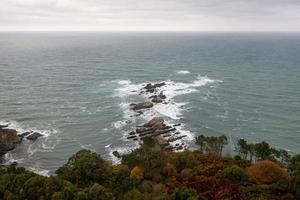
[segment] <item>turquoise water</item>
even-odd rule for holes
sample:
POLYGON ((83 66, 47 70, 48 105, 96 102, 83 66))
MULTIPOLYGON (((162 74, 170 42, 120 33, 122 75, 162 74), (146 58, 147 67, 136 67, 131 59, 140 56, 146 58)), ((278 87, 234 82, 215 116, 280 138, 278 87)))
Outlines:
POLYGON ((231 139, 227 151, 232 153, 236 139, 241 137, 253 142, 265 140, 275 147, 289 149, 292 153, 300 151, 300 34, 293 33, 117 33, 0 33, 0 122, 11 122, 11 127, 16 128, 21 132, 27 130, 38 130, 46 135, 34 143, 25 141, 14 150, 6 155, 6 161, 18 161, 21 165, 44 174, 50 173, 65 162, 68 157, 81 148, 87 148, 97 152, 107 159, 117 162, 111 155, 111 151, 116 150, 126 152, 138 145, 133 142, 125 139, 125 135, 136 125, 158 115, 162 116, 170 123, 181 122, 180 131, 190 136, 185 139, 193 149, 192 138, 199 134, 214 135, 225 134, 231 139), (163 89, 171 102, 167 105, 158 105, 140 117, 132 117, 128 105, 133 102, 145 99, 137 91, 143 84, 165 80, 167 84, 163 89))

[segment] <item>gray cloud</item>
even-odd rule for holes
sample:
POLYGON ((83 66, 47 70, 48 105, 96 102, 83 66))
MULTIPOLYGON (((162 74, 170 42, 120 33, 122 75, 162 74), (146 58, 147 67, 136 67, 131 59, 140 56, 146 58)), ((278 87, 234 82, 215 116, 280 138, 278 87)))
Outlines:
POLYGON ((0 30, 126 30, 184 30, 188 30, 199 31, 203 30, 236 31, 244 31, 248 30, 257 31, 300 31, 300 0, 190 0, 0 0, 0 30))

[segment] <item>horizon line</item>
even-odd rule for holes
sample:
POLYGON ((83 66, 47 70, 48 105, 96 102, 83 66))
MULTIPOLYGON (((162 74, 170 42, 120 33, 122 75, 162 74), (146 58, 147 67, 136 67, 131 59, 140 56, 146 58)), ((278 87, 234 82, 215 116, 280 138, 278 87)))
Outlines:
POLYGON ((179 34, 180 32, 187 33, 210 33, 208 32, 221 33, 300 33, 300 30, 0 30, 0 33, 9 32, 105 32, 103 33, 116 32, 125 33, 129 32, 135 33, 133 32, 139 33, 143 33, 151 32, 156 33, 154 32, 160 33, 164 32, 166 33, 170 33, 174 32, 174 33, 178 32, 179 34))

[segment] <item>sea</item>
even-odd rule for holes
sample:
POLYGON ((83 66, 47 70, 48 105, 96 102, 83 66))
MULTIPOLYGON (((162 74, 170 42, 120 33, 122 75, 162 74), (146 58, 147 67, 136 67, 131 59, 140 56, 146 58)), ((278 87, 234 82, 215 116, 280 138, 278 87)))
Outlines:
POLYGON ((68 158, 81 149, 88 149, 99 154, 105 159, 115 164, 121 161, 111 154, 116 150, 123 154, 131 151, 139 146, 138 142, 126 139, 126 135, 138 125, 143 123, 155 116, 163 117, 167 123, 182 123, 178 130, 187 136, 184 140, 191 149, 195 149, 194 139, 197 135, 218 136, 224 134, 229 139, 225 154, 234 154, 237 139, 243 138, 250 142, 267 141, 272 147, 285 149, 292 154, 300 153, 300 33, 274 32, 123 32, 0 32, 0 124, 9 123, 9 127, 16 129, 21 133, 29 130, 38 131, 45 135, 34 142, 25 139, 13 150, 4 156, 4 163, 18 162, 19 165, 43 175, 53 174, 56 169, 66 163, 68 158), (159 83, 166 82, 162 89, 167 96, 168 104, 157 104, 140 116, 135 116, 128 106, 132 103, 145 100, 145 96, 138 91, 148 83, 159 83))

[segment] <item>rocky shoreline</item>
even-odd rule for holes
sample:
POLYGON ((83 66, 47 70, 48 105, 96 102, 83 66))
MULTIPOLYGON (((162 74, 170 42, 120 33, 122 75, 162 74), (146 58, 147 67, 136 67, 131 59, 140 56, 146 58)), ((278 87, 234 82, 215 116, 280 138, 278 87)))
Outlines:
POLYGON ((8 152, 16 148, 17 145, 21 143, 23 139, 25 139, 33 141, 37 140, 40 137, 44 135, 38 132, 32 131, 23 132, 21 133, 14 129, 9 128, 9 124, 4 124, 6 125, 0 125, 0 156, 2 156, 6 154, 8 152))
MULTIPOLYGON (((131 140, 136 141, 142 142, 145 137, 150 137, 154 139, 156 147, 161 150, 168 151, 180 151, 186 149, 187 145, 183 142, 179 141, 183 138, 188 137, 179 131, 175 128, 182 125, 180 124, 166 124, 165 120, 161 117, 153 117, 152 119, 144 124, 134 127, 132 131, 127 134, 126 138, 131 140)), ((151 109, 155 104, 168 104, 167 97, 160 88, 167 84, 164 82, 154 84, 150 83, 141 89, 140 94, 147 94, 149 99, 142 102, 132 103, 129 105, 132 110, 136 112, 135 116, 139 116, 143 114, 145 110, 151 109)), ((113 155, 119 158, 121 157, 120 153, 114 150, 113 155)))

